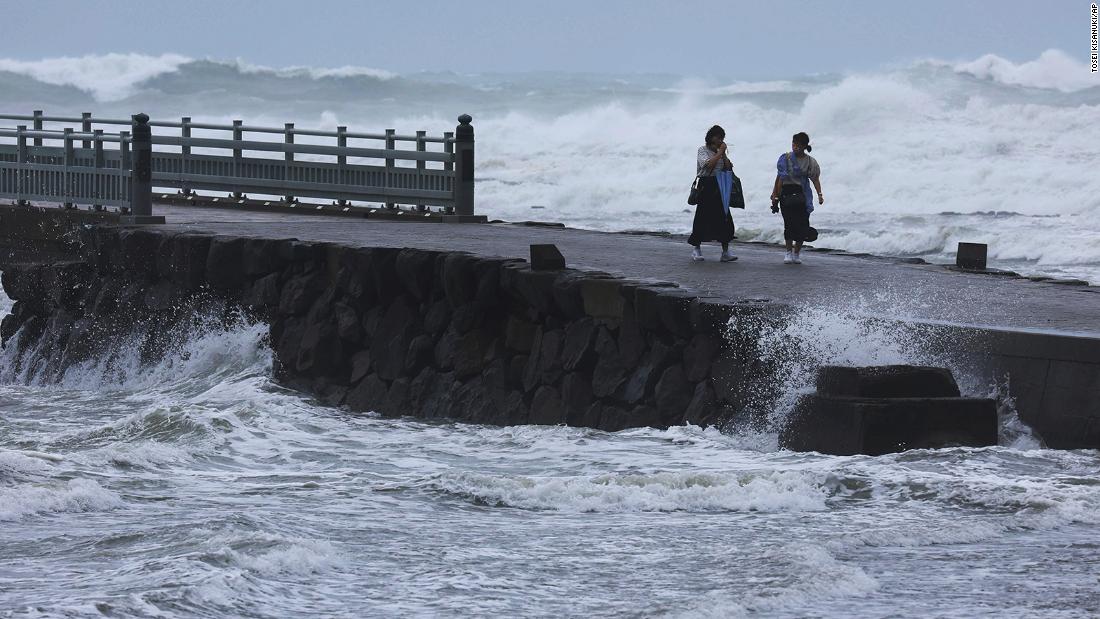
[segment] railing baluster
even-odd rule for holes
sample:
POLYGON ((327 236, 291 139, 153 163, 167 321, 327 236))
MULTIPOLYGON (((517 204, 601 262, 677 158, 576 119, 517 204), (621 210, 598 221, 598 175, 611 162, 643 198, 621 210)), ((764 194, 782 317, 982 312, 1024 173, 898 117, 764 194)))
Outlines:
MULTIPOLYGON (((424 191, 425 165, 424 160, 416 160, 416 187, 417 191, 424 191)), ((419 152, 426 152, 426 143, 424 138, 426 137, 426 131, 422 130, 417 130, 416 135, 417 139, 416 144, 416 150, 419 152)), ((422 203, 416 205, 417 211, 422 212, 426 211, 426 205, 422 203)))
POLYGON ((443 167, 444 171, 453 172, 454 168, 454 161, 453 157, 454 153, 454 144, 453 140, 454 136, 454 132, 444 132, 444 152, 452 157, 444 162, 443 167))
MULTIPOLYGON (((120 131, 119 136, 119 171, 127 170, 131 168, 132 163, 129 139, 130 137, 130 132, 124 131, 120 131)), ((119 199, 128 201, 132 192, 126 189, 132 187, 133 181, 132 176, 125 183, 122 176, 112 176, 112 199, 119 199)))
MULTIPOLYGON (((292 149, 294 142, 294 123, 284 123, 284 143, 288 146, 284 151, 284 182, 288 184, 292 182, 294 158, 294 153, 292 149)), ((284 201, 289 204, 293 204, 296 201, 294 195, 284 195, 284 201)))
POLYGON ((27 150, 26 137, 25 133, 27 129, 27 125, 19 125, 17 128, 17 163, 16 202, 20 205, 27 205, 28 201, 23 196, 26 190, 24 186, 27 172, 25 168, 27 164, 27 150))
POLYGON ((93 131, 94 136, 94 166, 96 171, 93 176, 94 180, 93 197, 94 203, 93 208, 98 211, 104 210, 104 206, 98 201, 102 199, 103 189, 103 178, 102 169, 105 163, 102 138, 103 130, 99 129, 93 131))
MULTIPOLYGON (((82 133, 92 133, 92 114, 89 112, 82 112, 82 133)), ((92 148, 90 140, 85 139, 82 143, 83 150, 92 148)))
MULTIPOLYGON (((347 156, 342 154, 337 156, 337 162, 338 168, 337 173, 338 177, 337 182, 340 185, 344 185, 349 184, 346 168, 347 164, 347 156)), ((347 126, 337 126, 337 146, 340 148, 347 148, 347 126)), ((336 202, 341 206, 348 206, 348 201, 341 198, 336 202)))
MULTIPOLYGON (((43 110, 36 110, 32 112, 33 118, 33 127, 35 131, 43 131, 43 110)), ((43 142, 42 138, 36 136, 33 140, 34 146, 42 146, 43 142)))
MULTIPOLYGON (((191 152, 191 146, 185 142, 181 147, 180 174, 183 175, 189 174, 189 164, 191 152)), ((191 137, 191 117, 181 117, 181 138, 188 141, 191 137)), ((184 196, 190 196, 193 192, 184 184, 180 189, 180 194, 184 196)))
MULTIPOLYGON (((242 164, 243 152, 241 148, 233 148, 233 175, 239 178, 242 173, 242 164)), ((233 141, 238 142, 243 140, 243 120, 233 120, 233 141)), ((244 195, 238 191, 234 191, 230 196, 235 199, 241 199, 244 195)))
POLYGON ((64 138, 63 181, 62 196, 64 208, 69 209, 76 208, 72 200, 73 188, 72 169, 75 165, 75 156, 72 136, 73 132, 72 128, 68 127, 64 129, 64 138))
MULTIPOLYGON (((386 190, 394 187, 395 175, 395 163, 393 158, 387 153, 385 160, 385 178, 384 182, 386 190)), ((396 149, 396 141, 394 137, 396 133, 396 129, 386 129, 385 148, 388 152, 396 149)), ((396 204, 387 200, 384 206, 389 209, 396 209, 396 204)))

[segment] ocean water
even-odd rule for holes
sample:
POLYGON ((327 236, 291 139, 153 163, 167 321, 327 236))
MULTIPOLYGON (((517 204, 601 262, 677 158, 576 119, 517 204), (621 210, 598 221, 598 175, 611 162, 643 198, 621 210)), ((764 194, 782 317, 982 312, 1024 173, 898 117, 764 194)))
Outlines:
POLYGON ((495 219, 555 221, 590 229, 689 232, 692 218, 685 201, 694 172, 694 156, 705 132, 715 122, 726 127, 732 160, 744 184, 749 208, 736 216, 740 240, 781 241, 781 222, 767 208, 776 160, 798 130, 811 134, 827 200, 812 217, 822 234, 818 246, 952 263, 958 241, 989 243, 991 265, 1028 274, 1100 281, 1100 155, 1100 77, 1067 53, 1053 49, 1030 61, 1015 63, 995 56, 949 61, 931 59, 859 73, 800 76, 753 82, 730 77, 663 75, 393 73, 373 68, 262 67, 245 61, 123 54, 21 61, 0 58, 0 110, 12 113, 46 112, 124 117, 142 110, 155 118, 226 122, 238 117, 254 125, 334 128, 342 124, 363 132, 394 128, 405 135, 422 128, 435 135, 453 128, 460 113, 472 113, 477 136, 477 209, 495 219))
MULTIPOLYGON (((763 334, 760 349, 783 369, 783 394, 763 427, 641 429, 614 433, 563 427, 496 427, 382 418, 327 407, 273 383, 263 323, 188 332, 164 360, 144 366, 127 345, 53 377, 16 362, 12 345, 0 352, 0 617, 574 616, 1087 617, 1099 615, 1100 451, 1049 451, 1002 397, 1000 446, 982 449, 921 450, 878 457, 838 457, 780 451, 775 430, 819 364, 933 363, 953 368, 966 394, 999 397, 1004 386, 985 382, 917 338, 862 317, 879 302, 904 313, 905 304, 946 302, 886 289, 886 298, 801 309, 791 323, 763 334)), ((591 229, 687 231, 691 221, 683 203, 701 136, 715 121, 724 125, 750 206, 737 220, 742 240, 777 241, 780 225, 766 209, 774 160, 797 129, 812 134, 828 201, 813 216, 828 247, 950 261, 955 241, 988 241, 994 265, 1030 273, 1100 279, 1096 134, 1100 88, 1079 62, 1054 50, 1026 64, 990 57, 964 62, 926 61, 865 74, 802 76, 767 82, 660 75, 396 75, 372 68, 266 68, 235 61, 125 55, 0 62, 0 110, 123 116, 132 113, 280 126, 449 131, 460 112, 474 114, 478 141, 478 210, 496 218, 553 220, 591 229)), ((0 292, 0 317, 12 303, 0 292)))
MULTIPOLYGON (((128 346, 52 377, 16 371, 11 344, 0 355, 0 617, 575 616, 737 617, 741 616, 1086 617, 1100 613, 1096 527, 1100 522, 1100 452, 1046 450, 1004 402, 1000 447, 914 451, 879 457, 839 457, 779 451, 774 430, 791 398, 777 405, 768 428, 632 430, 615 433, 564 427, 497 427, 383 418, 330 408, 273 384, 264 325, 244 322, 227 329, 196 330, 162 361, 143 366, 128 346)), ((803 310, 792 324, 763 335, 760 349, 794 377, 829 359, 851 363, 936 362, 936 352, 913 350, 908 335, 887 332, 850 312, 803 310)), ((996 394, 997 386, 971 381, 958 369, 967 393, 996 394)), ((785 387, 791 397, 809 386, 792 379, 785 387)), ((0 295, 0 314, 11 305, 0 295)))

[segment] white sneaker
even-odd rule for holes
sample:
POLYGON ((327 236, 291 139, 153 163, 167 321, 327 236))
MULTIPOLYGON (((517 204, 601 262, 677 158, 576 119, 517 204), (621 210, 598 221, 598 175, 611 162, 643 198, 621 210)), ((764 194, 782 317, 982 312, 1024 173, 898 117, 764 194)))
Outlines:
POLYGON ((733 254, 732 250, 724 250, 721 255, 720 262, 732 262, 737 260, 739 258, 733 254))
POLYGON ((699 262, 704 260, 700 247, 695 247, 692 251, 691 255, 691 259, 696 262, 699 262))
POLYGON ((795 252, 794 251, 792 260, 794 264, 802 264, 802 261, 800 257, 800 252, 795 252))
POLYGON ((783 260, 784 265, 785 264, 793 264, 794 262, 793 253, 789 251, 787 251, 783 260))

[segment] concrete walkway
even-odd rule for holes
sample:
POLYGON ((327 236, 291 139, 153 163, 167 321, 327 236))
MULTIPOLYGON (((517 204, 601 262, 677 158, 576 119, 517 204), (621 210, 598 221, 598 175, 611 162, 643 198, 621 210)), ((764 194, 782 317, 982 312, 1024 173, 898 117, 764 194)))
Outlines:
POLYGON ((528 258, 530 243, 553 243, 559 247, 571 268, 599 270, 629 278, 671 281, 704 294, 737 300, 752 299, 830 307, 862 314, 994 328, 1034 330, 1100 338, 1100 288, 1040 282, 1020 278, 959 272, 941 266, 910 264, 896 260, 805 252, 803 265, 783 265, 781 248, 755 244, 735 244, 738 262, 719 263, 717 245, 704 246, 705 263, 692 263, 689 259, 690 248, 682 238, 597 232, 506 224, 446 224, 390 222, 335 217, 295 216, 216 209, 157 205, 154 212, 166 216, 167 228, 241 236, 300 239, 360 246, 461 250, 481 255, 528 258))

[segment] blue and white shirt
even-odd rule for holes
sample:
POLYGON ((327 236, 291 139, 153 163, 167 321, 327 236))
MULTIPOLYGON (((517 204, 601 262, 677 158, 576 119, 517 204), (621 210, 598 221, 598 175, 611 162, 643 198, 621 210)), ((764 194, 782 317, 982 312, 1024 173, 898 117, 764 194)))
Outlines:
POLYGON ((795 156, 793 152, 781 154, 777 162, 777 172, 782 184, 789 185, 801 185, 806 199, 807 212, 813 212, 813 194, 810 187, 810 180, 820 178, 820 167, 817 161, 807 153, 801 158, 795 156), (788 158, 793 165, 788 168, 788 158))

